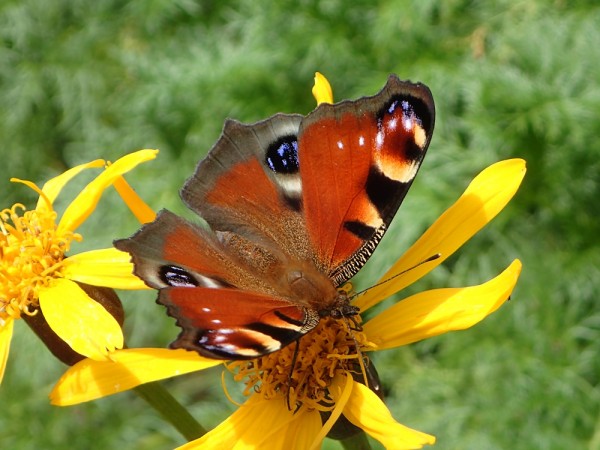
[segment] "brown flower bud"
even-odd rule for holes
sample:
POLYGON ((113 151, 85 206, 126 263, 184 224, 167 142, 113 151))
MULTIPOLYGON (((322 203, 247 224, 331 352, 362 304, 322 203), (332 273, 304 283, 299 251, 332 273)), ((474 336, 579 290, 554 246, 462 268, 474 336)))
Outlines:
MULTIPOLYGON (((34 315, 23 314, 22 317, 30 328, 33 330, 55 357, 64 363, 71 366, 85 358, 85 357, 77 353, 51 329, 46 320, 41 309, 38 309, 34 315)), ((77 283, 90 298, 101 304, 117 321, 122 328, 124 321, 124 312, 121 301, 112 288, 94 286, 82 283, 77 283)))

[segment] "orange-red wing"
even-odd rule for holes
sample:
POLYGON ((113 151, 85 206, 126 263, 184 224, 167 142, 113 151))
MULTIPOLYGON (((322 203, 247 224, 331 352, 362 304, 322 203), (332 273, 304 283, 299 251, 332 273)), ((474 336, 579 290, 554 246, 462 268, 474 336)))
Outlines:
POLYGON ((232 288, 204 288, 175 287, 160 290, 159 302, 167 306, 169 315, 176 318, 183 331, 172 345, 173 348, 183 348, 197 351, 205 356, 226 359, 252 359, 276 351, 310 331, 318 322, 318 315, 312 311, 284 300, 265 295, 232 288))
POLYGON ((192 224, 184 219, 166 210, 160 211, 154 222, 145 225, 131 238, 115 241, 115 247, 132 254, 136 274, 154 288, 165 288, 168 284, 162 275, 163 268, 170 265, 181 266, 194 272, 196 285, 208 285, 230 283, 230 280, 243 276, 244 272, 240 266, 232 260, 230 255, 212 232, 192 224))
POLYGON ((300 180, 297 170, 297 133, 303 116, 278 114, 268 119, 248 125, 229 120, 225 124, 222 134, 205 159, 200 162, 193 176, 187 181, 182 190, 182 197, 189 207, 205 219, 213 230, 228 231, 255 241, 268 241, 270 246, 285 250, 302 259, 306 259, 308 254, 301 244, 306 241, 305 227, 300 210, 300 180))
POLYGON ((307 231, 321 264, 325 266, 337 284, 341 284, 355 274, 366 261, 382 237, 413 181, 430 141, 434 123, 434 105, 430 90, 424 86, 401 81, 392 75, 383 90, 375 96, 333 105, 323 104, 302 121, 298 138, 298 155, 302 187, 302 197, 307 231))

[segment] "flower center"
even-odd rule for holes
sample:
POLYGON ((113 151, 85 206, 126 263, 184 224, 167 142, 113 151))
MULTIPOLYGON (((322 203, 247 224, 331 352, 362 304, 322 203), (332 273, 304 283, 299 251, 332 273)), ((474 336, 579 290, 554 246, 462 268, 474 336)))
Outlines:
POLYGON ((69 231, 57 233, 56 212, 51 209, 38 209, 29 211, 21 204, 16 204, 11 208, 0 211, 0 253, 1 257, 0 270, 0 326, 9 318, 19 318, 22 313, 34 315, 39 305, 38 299, 40 288, 47 287, 53 278, 60 274, 61 264, 72 240, 81 240, 81 235, 69 231))
MULTIPOLYGON (((302 406, 323 411, 331 411, 335 406, 327 390, 335 375, 343 371, 360 374, 361 370, 359 362, 360 356, 374 347, 368 341, 365 334, 359 330, 354 329, 356 324, 347 319, 334 319, 326 316, 315 329, 295 342, 278 351, 255 360, 230 362, 226 366, 234 375, 234 380, 239 381, 246 380, 245 396, 255 391, 266 399, 284 398, 292 411, 302 406)), ((359 315, 354 320, 359 321, 359 315)))

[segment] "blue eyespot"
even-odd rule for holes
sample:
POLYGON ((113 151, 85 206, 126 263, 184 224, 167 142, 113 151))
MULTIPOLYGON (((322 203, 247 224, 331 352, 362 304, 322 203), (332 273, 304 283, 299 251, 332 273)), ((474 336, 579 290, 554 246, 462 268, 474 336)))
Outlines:
POLYGON ((298 146, 297 137, 294 135, 288 135, 279 138, 278 140, 271 144, 267 150, 265 160, 268 167, 274 172, 282 174, 292 174, 298 172, 299 168, 298 155, 298 146))

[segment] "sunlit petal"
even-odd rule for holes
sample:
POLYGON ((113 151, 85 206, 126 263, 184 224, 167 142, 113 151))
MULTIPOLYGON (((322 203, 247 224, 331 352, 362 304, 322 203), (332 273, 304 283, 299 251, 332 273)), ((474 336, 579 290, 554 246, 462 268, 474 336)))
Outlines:
POLYGON ((141 384, 205 369, 222 363, 222 361, 200 357, 197 353, 184 350, 154 349, 125 349, 110 353, 110 361, 97 361, 89 359, 82 360, 65 372, 54 388, 50 395, 52 404, 63 406, 77 404, 128 390, 141 384))
POLYGON ((112 164, 95 179, 86 186, 66 209, 60 221, 58 228, 59 232, 67 230, 74 231, 94 210, 104 190, 114 182, 118 177, 131 170, 141 163, 155 158, 158 152, 157 150, 142 150, 129 154, 121 158, 112 164))
POLYGON ((121 328, 113 316, 99 303, 91 299, 75 282, 65 279, 58 279, 53 282, 52 286, 41 290, 39 297, 40 306, 46 320, 53 331, 75 351, 84 356, 100 360, 105 360, 109 351, 112 351, 123 346, 123 336, 121 328))
POLYGON ((379 350, 401 346, 450 331, 466 329, 482 320, 501 306, 509 297, 518 279, 521 269, 521 264, 519 260, 515 260, 511 265, 495 278, 481 285, 463 288, 436 289, 420 293, 403 300, 389 308, 366 323, 363 328, 370 341, 377 345, 379 350))
POLYGON ((149 289, 144 282, 133 274, 133 265, 130 261, 131 257, 128 253, 120 251, 114 248, 108 248, 85 252, 70 256, 63 261, 63 275, 67 278, 76 281, 97 286, 103 286, 118 289, 149 289))
MULTIPOLYGON (((52 204, 59 194, 64 186, 73 178, 79 174, 82 171, 89 168, 99 168, 104 166, 105 160, 99 159, 94 161, 76 166, 49 180, 43 185, 42 190, 43 193, 50 202, 52 204)), ((47 205, 43 197, 39 197, 36 210, 45 209, 47 205)))
POLYGON ((312 91, 313 95, 317 101, 317 105, 324 103, 333 104, 333 95, 331 86, 328 80, 320 73, 316 71, 314 79, 314 85, 312 91))
POLYGON ((518 158, 499 162, 488 167, 475 178, 455 204, 450 207, 392 267, 379 281, 386 280, 438 253, 442 257, 410 270, 406 273, 388 282, 370 289, 365 295, 358 298, 355 303, 363 311, 411 284, 437 266, 452 254, 501 211, 515 194, 525 174, 525 161, 518 158))
POLYGON ((407 427, 395 421, 388 409, 381 399, 367 387, 359 383, 353 382, 352 394, 349 398, 344 410, 344 414, 349 421, 362 429, 372 437, 382 443, 387 450, 419 449, 426 445, 435 443, 435 437, 407 427))
MULTIPOLYGON (((265 400, 257 395, 253 395, 229 417, 219 425, 201 438, 181 446, 177 450, 202 449, 249 449, 266 448, 276 450, 285 450, 291 447, 283 447, 287 442, 284 436, 292 421, 298 420, 298 416, 288 410, 283 398, 275 400, 265 400)), ((310 428, 314 428, 314 419, 309 419, 312 423, 310 428)), ((297 423, 291 427, 297 429, 297 423)), ((305 411, 298 414, 303 415, 305 411)))
POLYGON ((315 440, 315 436, 317 436, 322 428, 322 421, 321 416, 317 410, 310 411, 302 411, 295 420, 291 421, 287 427, 284 433, 281 433, 282 442, 280 448, 284 450, 293 448, 302 449, 320 448, 320 445, 316 447, 310 447, 315 440))
POLYGON ((1 384, 4 375, 7 363, 12 335, 13 334, 14 320, 9 317, 0 328, 0 382, 1 384))

